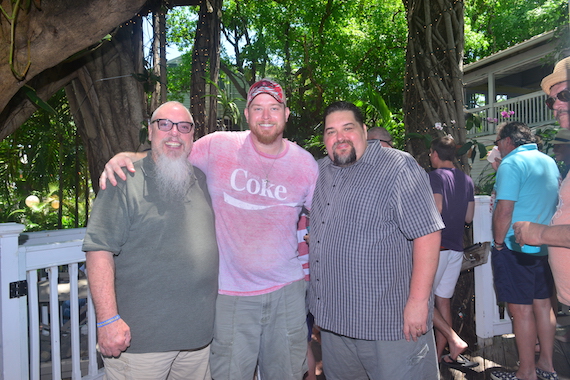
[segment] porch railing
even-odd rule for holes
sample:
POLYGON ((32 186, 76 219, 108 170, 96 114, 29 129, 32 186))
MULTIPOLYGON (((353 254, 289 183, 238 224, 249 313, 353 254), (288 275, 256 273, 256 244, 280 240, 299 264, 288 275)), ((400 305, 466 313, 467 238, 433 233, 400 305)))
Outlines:
POLYGON ((530 127, 535 127, 554 123, 555 121, 552 111, 546 107, 545 102, 547 96, 541 91, 537 91, 532 93, 476 108, 469 109, 468 112, 478 114, 482 119, 482 124, 480 129, 468 131, 468 137, 491 135, 496 134, 496 126, 502 122, 514 120, 520 121, 525 123, 530 127), (511 117, 505 117, 501 115, 501 111, 515 111, 511 117))

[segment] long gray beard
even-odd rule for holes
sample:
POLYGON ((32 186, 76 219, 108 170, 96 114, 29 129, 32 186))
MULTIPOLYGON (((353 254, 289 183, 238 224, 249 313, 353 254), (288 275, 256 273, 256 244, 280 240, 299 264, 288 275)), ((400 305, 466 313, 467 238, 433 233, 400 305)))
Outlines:
POLYGON ((165 155, 162 155, 156 159, 156 177, 159 194, 162 199, 170 201, 183 200, 188 190, 192 180, 192 176, 191 165, 187 157, 183 156, 173 159, 172 159, 165 155))

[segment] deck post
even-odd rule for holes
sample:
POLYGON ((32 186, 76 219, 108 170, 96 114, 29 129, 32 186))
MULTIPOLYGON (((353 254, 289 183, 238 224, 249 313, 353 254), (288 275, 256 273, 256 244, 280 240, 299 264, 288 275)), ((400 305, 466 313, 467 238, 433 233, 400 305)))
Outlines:
MULTIPOLYGON (((481 348, 491 344, 494 336, 512 332, 512 326, 509 318, 506 314, 502 319, 500 318, 497 304, 493 281, 493 276, 491 264, 491 256, 489 253, 489 259, 487 263, 476 267, 474 271, 475 277, 475 299, 476 333, 479 347, 481 348)), ((491 196, 475 196, 475 211, 473 225, 474 242, 481 242, 492 241, 492 221, 491 196)))
POLYGON ((10 283, 25 280, 25 265, 20 262, 18 240, 20 234, 24 228, 23 224, 11 223, 1 223, 0 228, 0 379, 28 379, 27 313, 26 296, 10 298, 10 283))

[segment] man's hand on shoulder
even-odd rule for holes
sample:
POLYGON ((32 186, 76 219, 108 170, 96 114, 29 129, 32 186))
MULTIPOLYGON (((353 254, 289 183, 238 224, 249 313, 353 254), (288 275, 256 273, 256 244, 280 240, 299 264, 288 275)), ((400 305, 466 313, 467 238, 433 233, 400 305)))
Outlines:
POLYGON ((99 179, 99 187, 104 191, 108 179, 111 185, 116 186, 117 184, 117 180, 116 176, 123 180, 127 179, 122 167, 126 167, 128 171, 135 172, 133 162, 137 161, 145 157, 148 153, 144 152, 140 153, 130 152, 122 152, 117 154, 113 157, 105 164, 105 168, 99 179))

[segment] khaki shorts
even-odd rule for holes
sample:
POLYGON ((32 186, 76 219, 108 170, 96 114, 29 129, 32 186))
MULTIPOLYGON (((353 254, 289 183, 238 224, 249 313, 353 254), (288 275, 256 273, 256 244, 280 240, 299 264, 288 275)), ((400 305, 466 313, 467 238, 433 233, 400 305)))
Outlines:
POLYGON ((189 379, 198 380, 211 380, 209 364, 210 345, 206 347, 198 350, 173 351, 153 353, 129 353, 123 352, 118 358, 104 357, 105 375, 104 379, 111 380, 185 380, 189 379))

